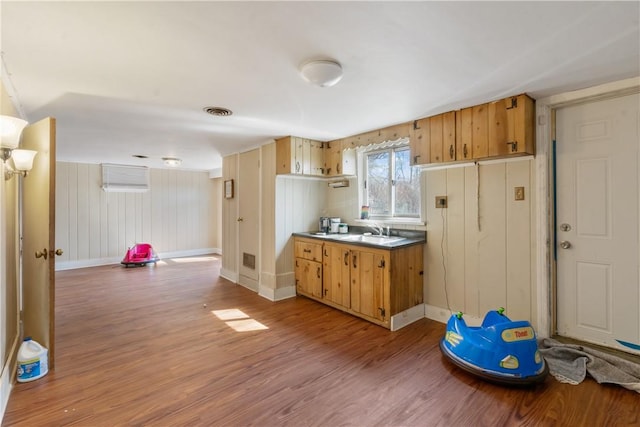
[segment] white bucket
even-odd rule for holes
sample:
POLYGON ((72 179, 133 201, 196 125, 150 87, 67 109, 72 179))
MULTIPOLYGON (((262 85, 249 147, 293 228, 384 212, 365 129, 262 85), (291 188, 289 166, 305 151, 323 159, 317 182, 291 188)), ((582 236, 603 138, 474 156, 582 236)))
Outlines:
POLYGON ((17 358, 17 382, 26 382, 35 380, 40 378, 48 373, 48 350, 29 337, 26 337, 20 347, 17 358))

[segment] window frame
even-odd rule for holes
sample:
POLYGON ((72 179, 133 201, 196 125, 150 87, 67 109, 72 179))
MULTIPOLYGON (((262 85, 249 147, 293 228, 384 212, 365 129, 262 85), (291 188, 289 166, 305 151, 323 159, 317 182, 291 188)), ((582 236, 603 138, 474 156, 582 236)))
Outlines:
MULTIPOLYGON (((361 173, 360 177, 360 199, 363 205, 369 205, 369 192, 368 183, 369 179, 368 160, 368 156, 372 154, 379 153, 388 152, 390 157, 389 161, 390 165, 389 170, 387 188, 388 186, 390 205, 390 215, 379 215, 369 214, 369 219, 373 220, 403 222, 404 221, 413 223, 422 220, 422 195, 420 177, 420 173, 418 173, 418 211, 413 215, 398 215, 396 212, 396 185, 395 181, 396 161, 396 152, 403 151, 409 151, 411 147, 407 144, 393 146, 374 148, 360 152, 361 173)), ((406 167, 413 168, 409 163, 406 167)))

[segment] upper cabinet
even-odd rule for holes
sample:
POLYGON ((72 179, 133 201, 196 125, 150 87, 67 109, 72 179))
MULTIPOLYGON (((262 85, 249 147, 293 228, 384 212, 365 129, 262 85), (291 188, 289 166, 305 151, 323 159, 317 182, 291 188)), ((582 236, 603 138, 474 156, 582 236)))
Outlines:
POLYGON ((288 136, 276 140, 276 174, 292 174, 322 176, 324 172, 324 144, 323 142, 292 136, 288 136))
POLYGON ((410 133, 411 165, 416 165, 447 162, 456 160, 456 112, 453 111, 435 116, 429 117, 414 121, 410 133))
POLYGON ((525 94, 483 104, 414 121, 410 136, 411 158, 411 165, 417 165, 469 160, 477 160, 518 155, 535 154, 534 146, 535 107, 532 99, 525 94))
POLYGON ((526 95, 519 95, 519 96, 507 98, 490 103, 488 108, 489 132, 489 157, 504 156, 518 154, 534 154, 534 130, 535 120, 534 101, 526 95))
POLYGON ((356 157, 355 150, 343 150, 342 140, 336 140, 325 143, 324 162, 324 166, 325 176, 356 175, 356 157))

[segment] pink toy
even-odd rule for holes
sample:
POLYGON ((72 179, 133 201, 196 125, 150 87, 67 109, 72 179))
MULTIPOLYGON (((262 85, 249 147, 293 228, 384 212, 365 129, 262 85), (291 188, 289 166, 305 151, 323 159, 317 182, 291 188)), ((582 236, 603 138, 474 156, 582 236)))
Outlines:
POLYGON ((127 250, 125 256, 121 262, 125 267, 134 266, 140 266, 145 265, 149 263, 156 263, 159 259, 157 255, 150 244, 146 243, 138 243, 132 247, 127 250))

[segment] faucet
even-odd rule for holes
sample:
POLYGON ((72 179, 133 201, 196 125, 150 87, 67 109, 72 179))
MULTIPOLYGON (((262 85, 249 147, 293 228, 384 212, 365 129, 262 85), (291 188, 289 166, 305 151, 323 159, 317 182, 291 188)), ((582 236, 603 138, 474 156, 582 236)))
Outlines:
POLYGON ((384 226, 378 223, 373 222, 370 226, 374 231, 376 231, 379 236, 384 236, 384 230, 386 227, 386 236, 388 237, 390 234, 390 227, 388 226, 384 226))

